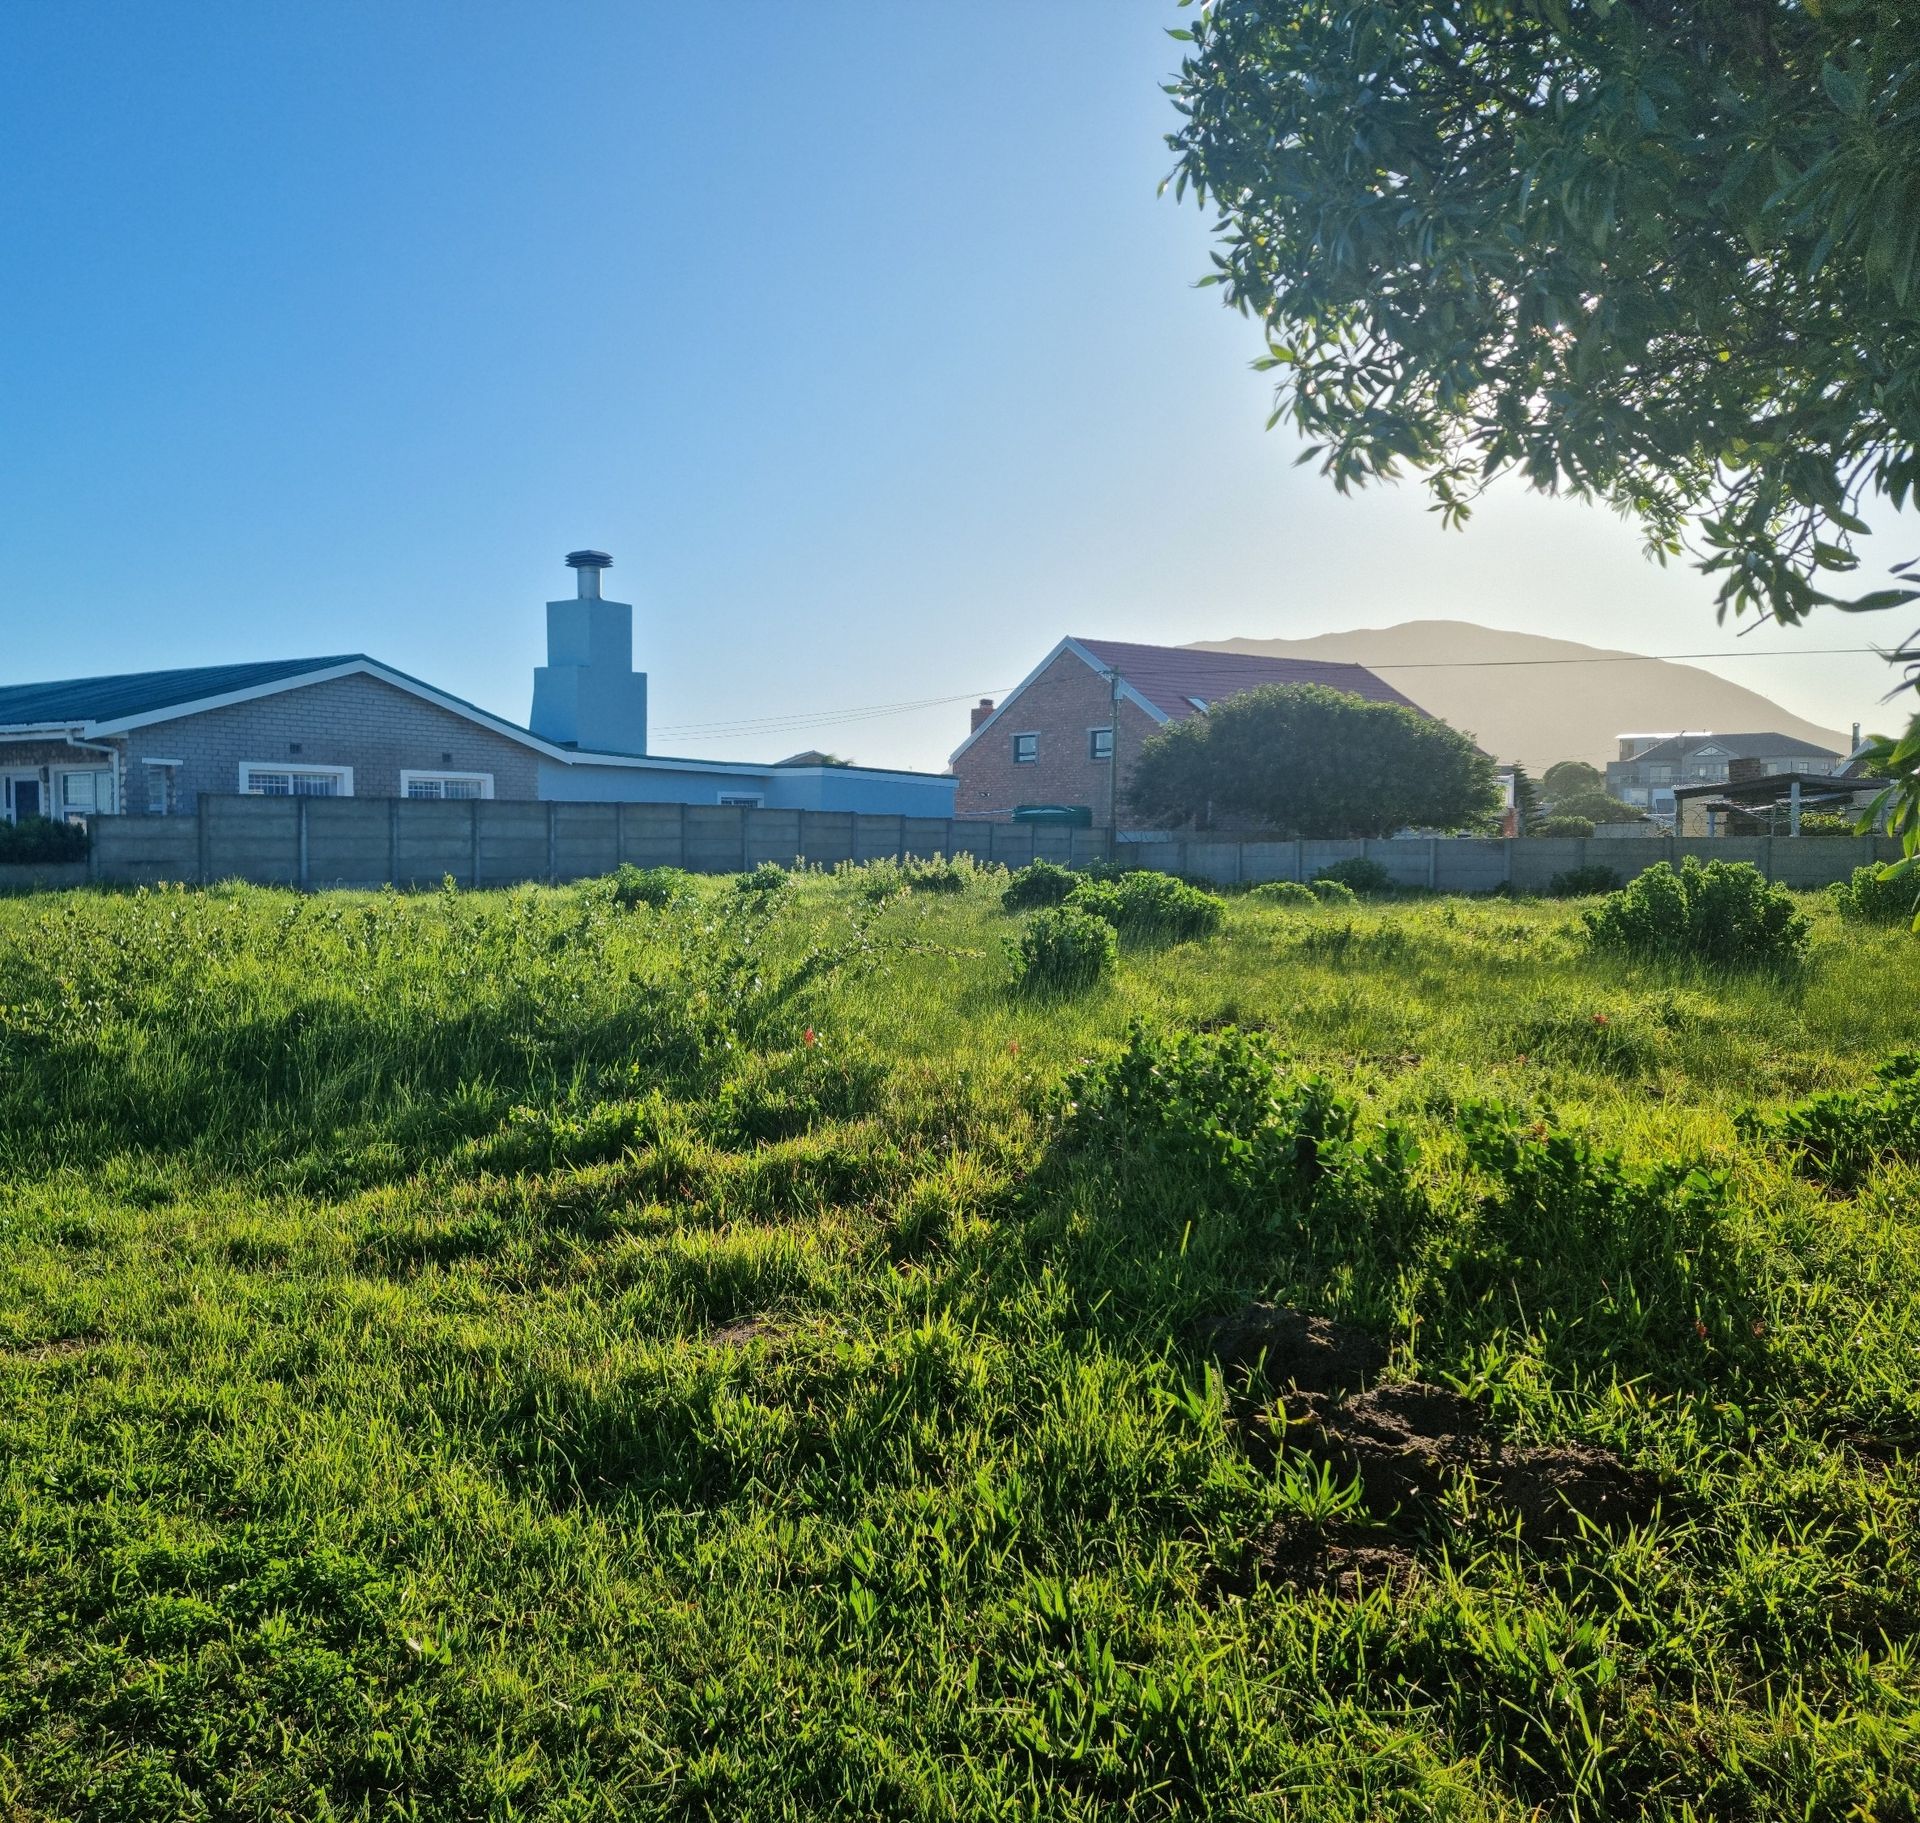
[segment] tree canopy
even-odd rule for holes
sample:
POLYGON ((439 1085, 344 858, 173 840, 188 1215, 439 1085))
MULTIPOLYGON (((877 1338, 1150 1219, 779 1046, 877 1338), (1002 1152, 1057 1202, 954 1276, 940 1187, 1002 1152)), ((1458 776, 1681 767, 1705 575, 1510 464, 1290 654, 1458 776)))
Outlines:
POLYGON ((1177 82, 1174 184, 1220 212, 1213 284, 1265 326, 1279 394, 1273 419, 1294 422, 1338 487, 1417 470, 1454 523, 1496 474, 1604 501, 1638 521, 1660 558, 1688 551, 1717 583, 1719 611, 1798 622, 1816 607, 1899 608, 1920 593, 1905 580, 1851 594, 1862 503, 1872 494, 1904 506, 1920 485, 1920 8, 1910 0, 1212 0, 1194 13, 1177 82))
POLYGON ((1587 762, 1579 760, 1563 760, 1548 767, 1540 779, 1540 791, 1550 805, 1556 805, 1561 797, 1586 792, 1604 790, 1605 778, 1600 769, 1587 762))
POLYGON ((1268 686, 1218 703, 1210 711, 1166 727, 1145 741, 1128 784, 1128 801, 1138 813, 1167 826, 1229 821, 1308 838, 1381 836, 1406 827, 1456 828, 1492 813, 1501 801, 1492 761, 1458 731, 1402 705, 1379 703, 1315 685, 1268 686))

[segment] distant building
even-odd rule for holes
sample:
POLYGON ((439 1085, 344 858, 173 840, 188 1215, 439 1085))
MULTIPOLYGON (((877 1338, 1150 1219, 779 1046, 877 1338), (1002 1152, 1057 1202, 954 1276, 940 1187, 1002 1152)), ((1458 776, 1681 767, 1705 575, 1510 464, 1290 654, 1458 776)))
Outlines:
POLYGON ((1886 779, 1866 776, 1866 749, 1861 749, 1835 773, 1826 776, 1797 770, 1776 771, 1758 760, 1734 760, 1726 782, 1675 787, 1676 813, 1674 833, 1681 836, 1799 835, 1804 813, 1818 811, 1858 817, 1886 787, 1886 779))
POLYGON ((1041 806, 1090 810, 1094 822, 1106 825, 1118 796, 1123 821, 1126 778, 1143 742, 1157 730, 1205 711, 1217 703, 1269 684, 1314 684, 1424 712, 1362 666, 1068 637, 1060 641, 1034 671, 998 704, 985 698, 973 709, 971 732, 950 758, 957 785, 953 815, 1008 820, 1020 809, 1041 806))
POLYGON ((1824 778, 1844 770, 1847 757, 1790 736, 1771 732, 1720 734, 1704 733, 1620 734, 1619 757, 1605 767, 1605 783, 1608 794, 1670 825, 1676 817, 1675 788, 1727 783, 1736 762, 1766 774, 1824 778))
POLYGON ((632 608, 599 595, 606 554, 583 550, 567 557, 577 577, 575 596, 547 604, 548 663, 536 669, 529 725, 520 726, 360 653, 0 686, 0 814, 9 819, 191 814, 202 794, 540 800, 764 806, 944 818, 952 813, 954 781, 942 775, 849 766, 812 752, 775 764, 681 758, 648 752, 646 676, 633 670, 632 608))

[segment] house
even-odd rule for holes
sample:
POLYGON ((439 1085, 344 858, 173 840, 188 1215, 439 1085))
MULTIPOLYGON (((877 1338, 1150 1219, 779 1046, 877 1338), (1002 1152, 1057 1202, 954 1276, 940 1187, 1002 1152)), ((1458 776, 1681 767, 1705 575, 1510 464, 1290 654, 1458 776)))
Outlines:
POLYGON ((1126 777, 1143 741, 1161 728, 1203 712, 1215 703, 1266 685, 1313 684, 1409 708, 1418 708, 1362 666, 1068 637, 1060 641, 1033 672, 998 704, 983 698, 973 710, 970 735, 952 754, 956 816, 1008 820, 1021 808, 1039 805, 1090 809, 1095 823, 1109 824, 1124 798, 1126 777))
POLYGON ((1676 813, 1675 788, 1728 783, 1734 763, 1758 767, 1766 774, 1824 777, 1840 772, 1847 763, 1843 755, 1777 732, 1729 733, 1620 734, 1619 757, 1605 766, 1605 788, 1610 796, 1644 809, 1659 821, 1671 823, 1676 813))
POLYGON ((1795 770, 1775 771, 1759 760, 1734 760, 1727 781, 1674 787, 1676 811, 1675 833, 1683 837, 1799 834, 1802 813, 1815 810, 1857 816, 1886 788, 1886 779, 1866 777, 1864 755, 1858 752, 1836 775, 1818 775, 1795 770))
POLYGON ((632 669, 632 606, 602 599, 599 579, 612 560, 600 551, 570 553, 577 593, 547 605, 548 663, 536 669, 530 718, 524 727, 360 653, 0 686, 0 809, 8 819, 190 814, 203 794, 520 799, 742 805, 940 817, 951 815, 954 782, 942 775, 840 765, 813 753, 775 764, 681 758, 648 753, 646 676, 632 669))

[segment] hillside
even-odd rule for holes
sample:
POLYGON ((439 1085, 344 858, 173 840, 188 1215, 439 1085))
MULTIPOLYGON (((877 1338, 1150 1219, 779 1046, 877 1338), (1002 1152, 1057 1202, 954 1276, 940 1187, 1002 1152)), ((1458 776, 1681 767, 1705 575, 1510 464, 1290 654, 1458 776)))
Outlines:
POLYGON ((1294 640, 1241 638, 1194 643, 1198 649, 1366 664, 1380 669, 1383 679, 1436 716, 1473 735, 1494 756, 1539 770, 1560 759, 1577 758, 1600 764, 1617 755, 1616 736, 1626 731, 1777 731, 1844 752, 1847 736, 1794 715, 1763 695, 1691 665, 1642 659, 1636 654, 1451 620, 1424 620, 1378 629, 1357 629, 1294 640), (1628 660, 1620 663, 1518 664, 1516 660, 1628 660), (1392 669, 1448 664, 1462 668, 1392 669))

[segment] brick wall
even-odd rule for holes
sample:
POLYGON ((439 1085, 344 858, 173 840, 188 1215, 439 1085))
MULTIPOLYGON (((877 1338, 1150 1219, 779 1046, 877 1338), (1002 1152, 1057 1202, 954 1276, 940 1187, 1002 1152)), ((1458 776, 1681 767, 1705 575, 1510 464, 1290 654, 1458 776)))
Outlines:
POLYGON ((295 688, 247 702, 150 725, 128 735, 125 774, 126 809, 138 815, 148 809, 145 757, 176 760, 174 812, 191 813, 200 793, 237 793, 241 762, 353 767, 353 793, 361 798, 399 796, 401 769, 492 773, 497 799, 536 799, 538 756, 518 743, 375 678, 360 675, 295 688))
MULTIPOLYGON (((1106 679, 1069 652, 1062 652, 1023 690, 1009 700, 998 720, 953 764, 957 782, 955 816, 990 815, 1004 820, 1015 806, 1026 804, 1084 805, 1093 810, 1095 823, 1106 824, 1112 782, 1112 764, 1090 758, 1089 730, 1112 722, 1110 687, 1106 679), (1018 733, 1038 733, 1038 755, 1031 765, 1013 762, 1013 736, 1018 733)), ((1122 700, 1116 739, 1122 794, 1122 827, 1127 821, 1124 805, 1125 782, 1141 744, 1159 726, 1132 702, 1122 700)))

